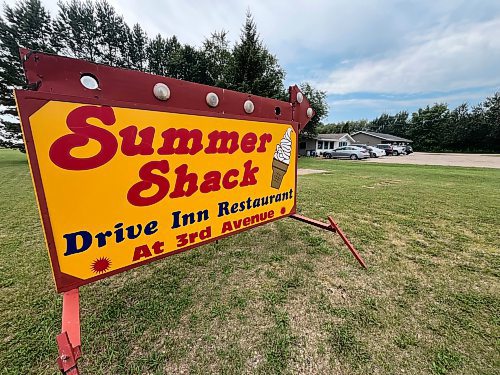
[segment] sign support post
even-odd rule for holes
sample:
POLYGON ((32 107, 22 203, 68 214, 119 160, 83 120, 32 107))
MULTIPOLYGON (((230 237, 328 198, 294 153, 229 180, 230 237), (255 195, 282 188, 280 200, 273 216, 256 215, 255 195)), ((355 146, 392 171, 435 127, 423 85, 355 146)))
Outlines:
POLYGON ((345 244, 361 266, 366 269, 367 267, 364 261, 361 257, 357 251, 338 225, 331 216, 328 216, 329 224, 310 218, 301 215, 295 214, 290 216, 290 218, 297 220, 324 230, 330 231, 339 235, 345 244))
POLYGON ((77 361, 81 356, 80 320, 79 303, 79 289, 74 289, 67 292, 63 293, 62 324, 62 332, 58 335, 56 339, 58 347, 59 356, 57 360, 60 369, 63 374, 72 375, 80 375, 77 366, 77 361))

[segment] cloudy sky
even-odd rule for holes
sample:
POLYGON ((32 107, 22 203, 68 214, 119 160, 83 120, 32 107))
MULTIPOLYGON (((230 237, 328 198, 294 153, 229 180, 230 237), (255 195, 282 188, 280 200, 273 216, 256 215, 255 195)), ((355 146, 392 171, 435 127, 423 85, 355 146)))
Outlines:
MULTIPOLYGON (((500 0, 369 0, 361 1, 349 0, 297 1, 265 0, 261 1, 221 0, 108 0, 130 25, 138 21, 151 36, 158 33, 168 36, 174 34, 184 43, 198 45, 215 30, 225 29, 233 42, 238 39, 246 10, 251 10, 263 41, 287 72, 286 85, 307 81, 327 92, 330 111, 327 121, 334 121, 365 118, 371 119, 385 112, 394 113, 403 109, 411 110, 436 102, 445 102, 453 107, 465 101, 474 105, 500 89, 500 0)), ((57 10, 57 0, 41 0, 54 15, 57 10)), ((8 0, 7 4, 13 4, 15 0, 8 0)))

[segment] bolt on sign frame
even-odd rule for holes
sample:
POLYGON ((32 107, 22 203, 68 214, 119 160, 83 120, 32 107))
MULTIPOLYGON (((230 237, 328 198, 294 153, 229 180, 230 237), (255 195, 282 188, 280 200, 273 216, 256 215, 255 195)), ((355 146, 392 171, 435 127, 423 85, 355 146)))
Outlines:
POLYGON ((121 272, 284 217, 290 217, 340 234, 350 249, 364 267, 355 250, 332 220, 330 226, 296 214, 296 196, 298 135, 314 114, 309 102, 297 86, 289 87, 290 101, 286 102, 131 70, 121 69, 70 58, 21 49, 20 53, 27 82, 27 90, 14 90, 57 292, 63 293, 63 329, 57 340, 59 351, 58 363, 62 372, 77 374, 76 360, 81 356, 78 287, 121 272))

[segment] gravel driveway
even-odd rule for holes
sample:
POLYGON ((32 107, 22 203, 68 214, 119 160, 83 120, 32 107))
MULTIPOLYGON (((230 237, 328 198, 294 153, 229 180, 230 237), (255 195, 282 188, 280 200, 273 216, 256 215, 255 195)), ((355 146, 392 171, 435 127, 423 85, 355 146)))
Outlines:
POLYGON ((416 152, 409 155, 395 156, 387 156, 380 158, 375 158, 367 159, 363 162, 376 163, 412 164, 429 165, 458 166, 471 167, 500 168, 500 154, 474 154, 452 153, 430 153, 416 152))

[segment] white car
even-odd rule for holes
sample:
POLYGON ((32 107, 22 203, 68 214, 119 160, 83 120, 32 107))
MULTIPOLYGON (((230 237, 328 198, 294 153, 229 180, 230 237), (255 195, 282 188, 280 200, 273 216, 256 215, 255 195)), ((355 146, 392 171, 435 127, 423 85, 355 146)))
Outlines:
POLYGON ((367 147, 370 152, 370 156, 376 158, 383 156, 387 155, 386 154, 385 150, 383 150, 373 146, 367 146, 367 147))
POLYGON ((405 146, 393 145, 393 155, 395 156, 402 155, 406 155, 406 148, 405 146))

